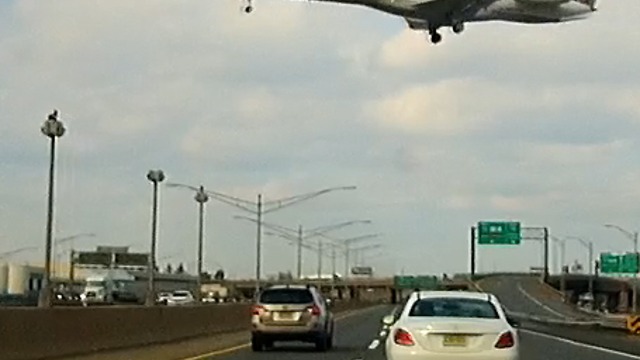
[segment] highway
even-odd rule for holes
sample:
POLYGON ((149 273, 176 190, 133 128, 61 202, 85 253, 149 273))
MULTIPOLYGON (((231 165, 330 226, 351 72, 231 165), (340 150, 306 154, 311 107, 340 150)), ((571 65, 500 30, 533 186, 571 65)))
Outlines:
POLYGON ((503 276, 486 278, 478 283, 483 291, 491 293, 496 295, 509 311, 517 313, 522 313, 560 320, 590 320, 596 318, 593 315, 581 312, 574 307, 563 303, 559 294, 554 292, 547 286, 543 284, 536 277, 518 276, 503 276))
MULTIPOLYGON (((384 338, 380 336, 381 327, 380 321, 383 316, 391 311, 391 307, 379 307, 375 309, 357 313, 338 322, 336 336, 336 348, 326 353, 315 352, 311 345, 299 344, 287 344, 278 346, 273 350, 254 354, 247 346, 231 352, 225 352, 183 360, 203 360, 207 359, 228 360, 340 360, 385 360, 383 346, 384 338)), ((572 332, 561 328, 550 331, 539 328, 532 330, 523 327, 520 331, 521 347, 521 360, 555 360, 559 359, 602 360, 626 360, 633 359, 640 360, 640 356, 631 354, 633 352, 640 354, 637 350, 630 348, 626 349, 627 353, 614 349, 610 349, 564 338, 563 334, 572 332), (547 333, 558 333, 551 336, 547 333)), ((592 338, 600 337, 598 332, 590 332, 592 338)), ((633 339, 637 345, 640 345, 640 340, 633 339)), ((621 339, 625 336, 617 334, 621 339)))

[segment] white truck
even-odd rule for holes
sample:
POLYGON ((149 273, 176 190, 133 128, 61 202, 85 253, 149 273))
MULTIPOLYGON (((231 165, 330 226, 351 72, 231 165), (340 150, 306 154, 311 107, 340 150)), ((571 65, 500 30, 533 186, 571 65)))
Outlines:
POLYGON ((108 269, 101 271, 97 271, 86 277, 86 282, 84 290, 81 295, 81 300, 83 305, 100 304, 131 303, 143 301, 145 288, 143 283, 137 282, 135 277, 125 270, 121 269, 108 269))

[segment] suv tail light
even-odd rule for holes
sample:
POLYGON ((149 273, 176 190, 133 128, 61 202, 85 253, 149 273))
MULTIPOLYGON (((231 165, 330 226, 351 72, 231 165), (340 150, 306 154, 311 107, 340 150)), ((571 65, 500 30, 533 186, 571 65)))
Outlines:
POLYGON ((254 305, 252 308, 252 315, 261 315, 265 310, 265 308, 263 306, 259 305, 254 305))
POLYGON ((401 329, 397 329, 394 334, 394 343, 398 345, 407 346, 411 346, 415 345, 413 338, 409 332, 405 330, 401 329))
POLYGON ((510 348, 514 346, 515 344, 515 339, 513 335, 510 331, 506 331, 508 332, 503 333, 498 340, 495 345, 495 348, 501 349, 510 348))
POLYGON ((321 311, 320 307, 316 304, 314 304, 314 305, 308 308, 308 310, 312 316, 319 316, 321 315, 321 311))

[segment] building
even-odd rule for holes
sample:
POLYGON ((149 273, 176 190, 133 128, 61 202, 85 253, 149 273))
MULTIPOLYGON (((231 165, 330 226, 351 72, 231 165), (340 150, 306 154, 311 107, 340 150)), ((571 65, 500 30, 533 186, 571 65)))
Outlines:
POLYGON ((0 294, 19 295, 25 295, 37 293, 42 289, 44 274, 44 268, 36 266, 22 264, 8 263, 0 264, 0 294))

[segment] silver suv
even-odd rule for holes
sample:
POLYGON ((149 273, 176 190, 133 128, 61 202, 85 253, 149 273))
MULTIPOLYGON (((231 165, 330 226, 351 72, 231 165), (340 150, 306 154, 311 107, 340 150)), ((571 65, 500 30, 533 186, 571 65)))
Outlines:
POLYGON ((269 287, 260 293, 252 309, 252 351, 261 351, 267 348, 272 348, 275 341, 297 341, 313 343, 318 351, 325 351, 333 347, 334 325, 334 317, 329 308, 329 304, 315 287, 291 285, 269 287))

